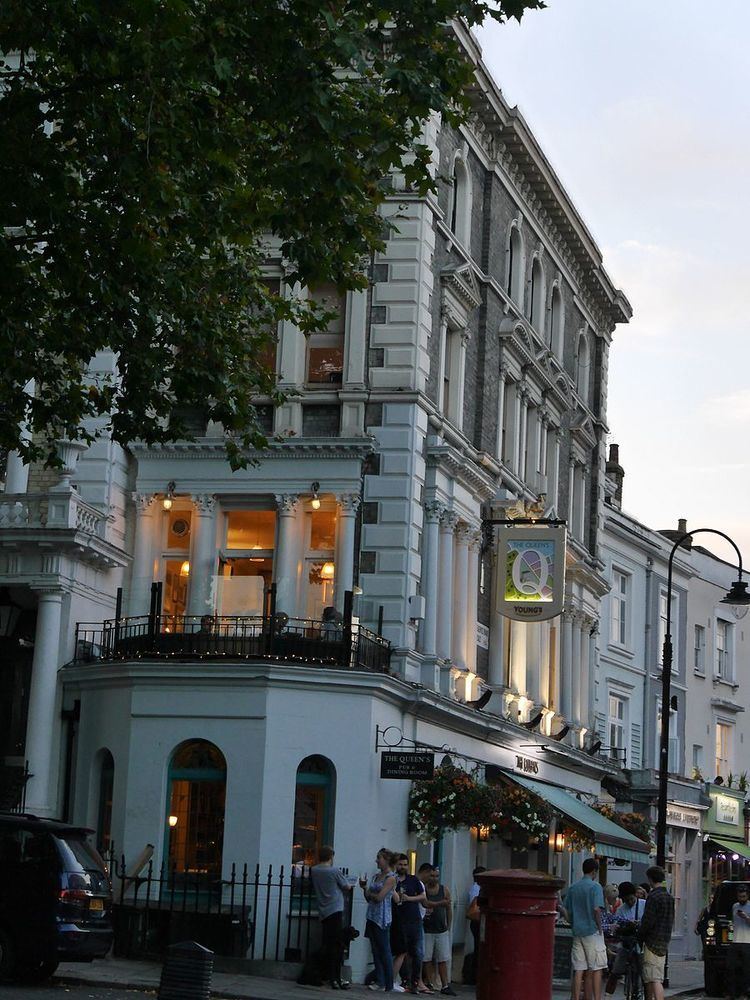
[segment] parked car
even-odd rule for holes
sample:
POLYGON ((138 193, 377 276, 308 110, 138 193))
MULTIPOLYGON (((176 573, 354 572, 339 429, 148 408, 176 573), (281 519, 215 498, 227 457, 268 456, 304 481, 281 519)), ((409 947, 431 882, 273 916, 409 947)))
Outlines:
POLYGON ((49 977, 61 961, 87 962, 107 954, 112 944, 112 893, 106 865, 88 838, 93 831, 25 814, 0 813, 0 979, 17 978, 36 981, 49 977))
POLYGON ((748 881, 723 881, 717 886, 703 922, 705 929, 702 935, 704 968, 705 992, 707 996, 724 997, 728 992, 726 979, 727 975, 727 958, 733 935, 732 906, 737 900, 737 888, 741 885, 747 887, 748 881))

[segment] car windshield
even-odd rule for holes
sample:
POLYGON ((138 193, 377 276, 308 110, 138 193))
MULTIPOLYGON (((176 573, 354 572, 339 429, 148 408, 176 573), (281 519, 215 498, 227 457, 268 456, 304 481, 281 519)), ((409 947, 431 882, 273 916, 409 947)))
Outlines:
POLYGON ((97 851, 82 832, 55 837, 63 862, 64 871, 73 872, 80 870, 90 872, 106 872, 105 863, 97 851))

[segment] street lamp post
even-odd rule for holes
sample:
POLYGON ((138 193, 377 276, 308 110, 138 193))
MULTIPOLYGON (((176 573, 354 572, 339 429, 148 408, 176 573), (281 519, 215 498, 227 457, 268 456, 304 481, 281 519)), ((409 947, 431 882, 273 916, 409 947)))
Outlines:
POLYGON ((669 739, 672 661, 673 653, 671 633, 671 610, 673 563, 675 554, 684 541, 698 533, 705 532, 719 535, 731 544, 736 553, 738 561, 738 578, 720 603, 731 605, 750 605, 750 596, 747 592, 747 583, 743 581, 742 556, 737 546, 731 538, 719 530, 710 528, 700 528, 683 534, 675 540, 669 556, 668 567, 666 625, 662 651, 662 686, 658 802, 657 809, 656 864, 664 869, 666 861, 666 838, 669 764, 669 739))

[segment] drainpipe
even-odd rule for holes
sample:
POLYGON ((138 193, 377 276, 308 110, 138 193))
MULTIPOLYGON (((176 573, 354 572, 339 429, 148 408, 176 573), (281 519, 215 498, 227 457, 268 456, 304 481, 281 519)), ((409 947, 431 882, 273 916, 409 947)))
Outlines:
POLYGON ((651 620, 651 604, 653 564, 653 558, 648 556, 646 562, 645 615, 644 640, 644 673, 642 745, 642 755, 641 768, 644 769, 647 758, 646 749, 654 744, 647 741, 652 740, 649 709, 651 701, 650 636, 652 627, 651 620))

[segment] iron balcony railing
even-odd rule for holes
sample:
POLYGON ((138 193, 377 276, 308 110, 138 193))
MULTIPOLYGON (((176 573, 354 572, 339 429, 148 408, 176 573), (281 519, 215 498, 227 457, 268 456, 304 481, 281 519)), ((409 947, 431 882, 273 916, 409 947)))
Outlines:
POLYGON ((361 625, 288 618, 284 616, 198 616, 154 614, 109 620, 101 624, 77 623, 74 664, 98 661, 119 661, 136 659, 183 660, 268 660, 384 672, 389 669, 391 651, 390 642, 361 625))

